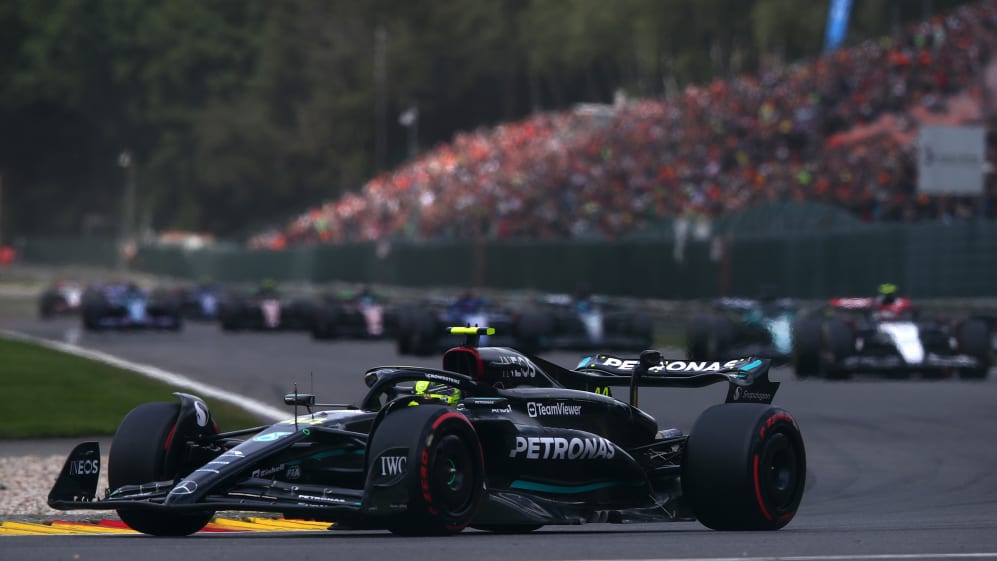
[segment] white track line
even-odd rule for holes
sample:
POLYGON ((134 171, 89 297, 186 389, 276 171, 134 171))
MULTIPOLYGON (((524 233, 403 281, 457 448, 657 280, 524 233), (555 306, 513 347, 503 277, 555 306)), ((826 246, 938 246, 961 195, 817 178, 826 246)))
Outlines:
POLYGON ((0 335, 14 339, 31 342, 45 347, 131 371, 176 387, 188 390, 203 398, 209 397, 232 404, 258 416, 276 421, 288 418, 292 415, 287 411, 270 406, 242 395, 233 393, 151 365, 133 362, 107 353, 70 344, 42 338, 0 328, 0 335))
POLYGON ((601 560, 604 561, 860 561, 864 560, 877 561, 935 560, 986 559, 997 559, 997 551, 987 553, 931 553, 909 554, 878 554, 791 556, 726 557, 678 558, 666 558, 601 560))

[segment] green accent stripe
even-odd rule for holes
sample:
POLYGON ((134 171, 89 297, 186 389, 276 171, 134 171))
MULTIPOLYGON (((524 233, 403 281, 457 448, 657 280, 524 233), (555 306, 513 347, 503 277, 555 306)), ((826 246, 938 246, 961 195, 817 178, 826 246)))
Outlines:
POLYGON ((580 485, 554 485, 520 480, 516 480, 510 486, 511 489, 515 489, 550 493, 567 494, 581 493, 613 487, 624 486, 638 486, 643 485, 643 481, 634 481, 630 482, 622 481, 609 481, 580 485))
POLYGON ((762 364, 762 360, 756 360, 746 365, 741 367, 740 370, 745 371, 749 371, 753 369, 762 364))
POLYGON ((318 460, 330 457, 342 456, 348 454, 361 455, 365 453, 365 448, 359 448, 357 449, 349 451, 344 449, 334 450, 315 454, 307 457, 301 460, 295 460, 286 463, 289 465, 297 465, 302 463, 307 460, 318 460))

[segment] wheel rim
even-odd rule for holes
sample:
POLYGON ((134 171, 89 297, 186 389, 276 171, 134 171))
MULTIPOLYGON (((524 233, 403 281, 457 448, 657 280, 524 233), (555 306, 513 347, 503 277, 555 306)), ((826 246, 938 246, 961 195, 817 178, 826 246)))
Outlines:
POLYGON ((793 508, 799 496, 799 487, 801 483, 799 453, 788 435, 783 432, 775 432, 766 440, 761 456, 761 464, 763 472, 760 476, 760 483, 764 494, 774 507, 780 512, 793 508))
POLYGON ((440 507, 448 513, 460 514, 472 505, 474 494, 473 484, 474 476, 472 459, 463 439, 456 435, 446 435, 438 444, 430 473, 430 483, 440 507))

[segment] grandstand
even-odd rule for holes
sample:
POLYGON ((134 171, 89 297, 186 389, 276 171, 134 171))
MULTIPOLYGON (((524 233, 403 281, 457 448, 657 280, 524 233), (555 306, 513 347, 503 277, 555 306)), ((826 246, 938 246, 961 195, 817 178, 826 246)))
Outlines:
MULTIPOLYGON (((997 43, 997 0, 962 5, 951 13, 900 28, 892 35, 789 66, 691 88, 667 99, 620 99, 607 111, 577 110, 536 114, 519 122, 458 134, 451 142, 428 151, 390 173, 373 178, 359 190, 301 214, 289 224, 254 236, 249 246, 279 249, 290 245, 402 239, 619 239, 637 234, 675 216, 711 220, 760 203, 778 201, 821 202, 841 207, 866 222, 888 221, 953 220, 997 216, 997 186, 989 174, 982 199, 918 194, 915 141, 920 126, 931 124, 991 126, 996 69, 992 54, 997 43)), ((992 160, 995 144, 988 134, 987 161, 992 160)))

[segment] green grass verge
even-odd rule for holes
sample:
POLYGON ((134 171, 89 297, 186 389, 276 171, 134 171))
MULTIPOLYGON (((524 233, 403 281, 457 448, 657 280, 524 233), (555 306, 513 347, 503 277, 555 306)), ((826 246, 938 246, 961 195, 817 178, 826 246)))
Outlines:
MULTIPOLYGON (((26 438, 112 435, 123 417, 134 407, 144 402, 177 400, 170 394, 178 389, 131 372, 53 350, 31 343, 0 338, 0 438, 26 438)), ((205 399, 222 431, 262 424, 255 416, 227 403, 205 399)))

